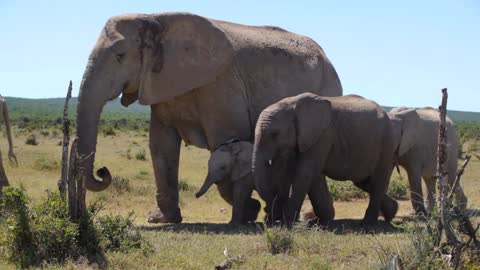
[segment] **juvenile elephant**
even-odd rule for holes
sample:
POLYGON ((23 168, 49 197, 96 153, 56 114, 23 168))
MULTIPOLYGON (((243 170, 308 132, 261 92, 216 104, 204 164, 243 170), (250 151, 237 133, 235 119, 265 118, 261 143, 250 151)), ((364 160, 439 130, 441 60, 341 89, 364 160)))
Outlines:
POLYGON ((333 66, 320 46, 309 38, 272 26, 249 26, 215 20, 187 13, 163 13, 159 14, 129 14, 112 17, 106 23, 90 55, 79 91, 77 114, 78 154, 84 157, 81 161, 79 174, 85 179, 85 187, 93 192, 106 189, 111 182, 111 175, 105 167, 96 173, 103 179, 97 180, 93 175, 99 119, 102 109, 106 102, 122 95, 121 102, 125 107, 137 100, 142 104, 151 106, 150 132, 149 141, 156 184, 157 209, 150 215, 149 222, 181 222, 182 218, 179 206, 178 177, 180 146, 182 140, 191 145, 211 150, 232 138, 253 142, 255 124, 260 113, 267 106, 283 98, 305 92, 304 88, 326 96, 342 95, 341 83, 333 66))
POLYGON ((232 213, 231 224, 243 224, 251 221, 255 221, 261 206, 260 202, 250 197, 254 188, 254 182, 251 170, 251 161, 253 149, 253 145, 249 142, 234 140, 222 145, 210 154, 211 156, 208 162, 208 174, 203 185, 195 196, 198 198, 204 194, 214 183, 216 183, 220 194, 224 200, 233 206, 232 213))
MULTIPOLYGON (((439 111, 432 108, 409 109, 404 107, 393 108, 388 114, 392 121, 394 132, 394 143, 397 150, 398 163, 407 171, 411 193, 411 200, 413 208, 416 214, 421 214, 425 215, 433 210, 435 203, 436 178, 435 178, 437 162, 438 132, 440 121, 440 115, 439 111), (422 176, 427 188, 427 209, 425 209, 421 181, 422 176)), ((447 117, 446 125, 447 129, 447 150, 448 158, 447 163, 449 184, 453 185, 457 168, 457 161, 458 145, 455 127, 452 121, 447 117)), ((466 207, 467 199, 460 186, 456 192, 456 200, 462 208, 466 207)))
POLYGON ((386 194, 393 165, 393 149, 392 126, 386 112, 376 103, 358 96, 330 97, 321 97, 311 93, 305 93, 292 97, 286 98, 268 107, 262 112, 256 125, 253 160, 253 166, 255 185, 258 193, 267 204, 266 211, 275 218, 282 214, 288 225, 298 215, 307 192, 315 191, 324 196, 309 196, 316 216, 322 216, 320 209, 325 208, 320 199, 328 195, 325 180, 321 178, 322 174, 336 180, 352 180, 355 185, 369 193, 369 204, 363 220, 364 224, 376 223, 381 210, 386 221, 393 220, 398 209, 398 203, 386 194))
MULTIPOLYGON (((15 165, 18 165, 17 159, 13 151, 13 143, 10 124, 9 116, 8 111, 7 104, 4 98, 0 95, 0 113, 4 122, 5 126, 9 149, 8 153, 8 157, 10 162, 15 165)), ((5 169, 3 165, 1 151, 0 154, 0 199, 2 196, 2 190, 3 186, 8 186, 9 182, 5 172, 5 169)))

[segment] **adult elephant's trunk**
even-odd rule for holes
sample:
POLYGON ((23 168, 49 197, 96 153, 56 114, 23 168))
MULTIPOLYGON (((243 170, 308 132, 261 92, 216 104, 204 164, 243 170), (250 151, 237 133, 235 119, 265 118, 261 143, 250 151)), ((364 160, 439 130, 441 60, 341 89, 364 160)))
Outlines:
POLYGON ((104 190, 111 184, 112 178, 107 168, 103 168, 97 171, 97 175, 103 180, 101 181, 96 179, 93 175, 93 169, 94 165, 99 121, 102 109, 108 99, 102 92, 107 89, 102 89, 107 86, 99 87, 98 82, 102 80, 92 78, 92 74, 87 67, 80 89, 77 107, 77 137, 79 138, 77 151, 80 159, 79 164, 80 177, 84 177, 85 188, 91 191, 100 191, 104 190))

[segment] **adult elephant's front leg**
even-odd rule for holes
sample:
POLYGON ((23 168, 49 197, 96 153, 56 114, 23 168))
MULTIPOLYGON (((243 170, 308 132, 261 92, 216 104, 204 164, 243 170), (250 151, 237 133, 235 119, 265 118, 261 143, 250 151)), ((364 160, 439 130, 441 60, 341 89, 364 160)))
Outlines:
POLYGON ((180 223, 182 218, 179 206, 178 173, 181 138, 175 128, 165 126, 159 121, 152 117, 150 128, 150 148, 157 189, 156 195, 157 207, 149 216, 148 222, 153 223, 180 223))
POLYGON ((326 178, 323 174, 319 179, 312 180, 311 187, 309 193, 308 193, 313 210, 320 224, 325 224, 334 219, 335 213, 333 204, 333 200, 329 192, 326 180, 326 178))

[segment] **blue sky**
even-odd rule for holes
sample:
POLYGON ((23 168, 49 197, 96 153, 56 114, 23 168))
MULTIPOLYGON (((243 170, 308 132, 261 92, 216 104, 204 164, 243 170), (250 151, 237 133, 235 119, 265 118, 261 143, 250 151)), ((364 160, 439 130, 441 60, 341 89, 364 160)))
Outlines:
POLYGON ((186 11, 213 18, 251 25, 274 25, 311 37, 323 47, 338 72, 346 94, 355 93, 377 101, 382 105, 399 106, 439 106, 441 87, 449 87, 449 109, 480 112, 480 0, 364 1, 230 1, 141 1, 102 0, 66 1, 26 1, 0 0, 0 91, 1 95, 33 98, 64 97, 69 79, 74 81, 74 95, 78 94, 78 89, 88 56, 105 22, 110 16, 125 13, 153 13, 171 11, 186 11))

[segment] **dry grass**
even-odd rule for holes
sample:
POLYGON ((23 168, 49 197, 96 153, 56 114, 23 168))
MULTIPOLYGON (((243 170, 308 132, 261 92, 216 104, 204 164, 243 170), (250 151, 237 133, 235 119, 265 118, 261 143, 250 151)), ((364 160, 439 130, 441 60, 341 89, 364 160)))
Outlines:
MULTIPOLYGON (((406 242, 408 237, 401 228, 409 225, 404 222, 411 209, 410 201, 400 201, 399 217, 395 219, 398 229, 380 228, 379 233, 372 235, 359 233, 357 223, 363 216, 367 203, 365 199, 346 202, 335 202, 336 219, 340 220, 335 223, 332 230, 324 231, 303 228, 293 231, 293 248, 286 254, 272 255, 268 249, 262 227, 233 228, 225 224, 230 220, 231 207, 220 198, 217 191, 213 189, 200 199, 196 199, 194 195, 206 175, 208 152, 194 147, 182 147, 181 156, 180 179, 188 183, 189 189, 181 192, 181 208, 185 223, 178 225, 151 225, 146 222, 149 211, 155 208, 155 189, 153 173, 148 148, 148 138, 135 132, 118 133, 113 137, 98 136, 96 167, 107 166, 113 174, 128 179, 130 190, 120 193, 110 190, 99 193, 88 193, 88 201, 103 200, 107 201, 103 214, 108 213, 126 215, 133 210, 136 217, 136 225, 140 226, 155 248, 155 252, 146 258, 140 253, 123 254, 119 253, 106 253, 110 269, 208 269, 224 260, 223 250, 226 245, 231 256, 244 255, 244 263, 237 268, 246 269, 364 269, 371 268, 378 258, 375 248, 379 241, 386 245, 397 246, 406 242), (136 153, 142 149, 146 150, 146 161, 129 158, 127 153, 136 153)), ((24 187, 28 195, 34 202, 45 195, 44 189, 54 190, 61 171, 55 169, 38 170, 39 158, 47 159, 47 165, 52 160, 61 160, 61 147, 57 145, 59 138, 39 137, 39 144, 35 146, 24 144, 25 137, 21 136, 14 138, 15 151, 19 161, 19 168, 12 168, 5 159, 4 162, 11 184, 24 187)), ((469 207, 480 208, 480 162, 474 157, 465 173, 462 184, 469 199, 469 207)), ((89 268, 88 263, 76 262, 61 266, 50 265, 46 268, 89 268)), ((6 156, 6 140, 1 140, 0 147, 6 156)), ((0 261, 0 269, 6 269, 14 267, 0 261)))

